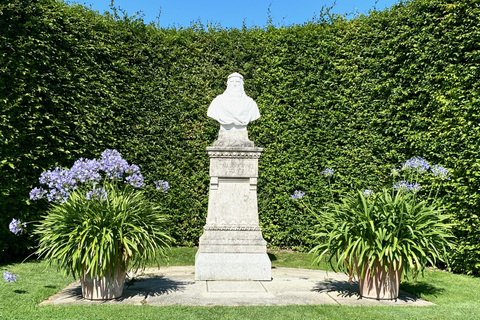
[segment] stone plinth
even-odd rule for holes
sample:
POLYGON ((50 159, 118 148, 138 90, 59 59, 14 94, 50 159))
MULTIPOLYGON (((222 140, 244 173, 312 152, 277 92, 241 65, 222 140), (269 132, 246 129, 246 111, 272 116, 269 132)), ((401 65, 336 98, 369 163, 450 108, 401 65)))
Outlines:
POLYGON ((223 139, 221 131, 218 140, 213 147, 207 147, 207 151, 210 158, 210 187, 207 219, 203 234, 199 241, 199 248, 195 261, 195 280, 271 280, 271 263, 266 252, 266 241, 263 239, 259 225, 257 199, 258 160, 263 149, 254 147, 252 142, 248 143, 248 138, 239 137, 236 131, 227 132, 233 139, 223 139))

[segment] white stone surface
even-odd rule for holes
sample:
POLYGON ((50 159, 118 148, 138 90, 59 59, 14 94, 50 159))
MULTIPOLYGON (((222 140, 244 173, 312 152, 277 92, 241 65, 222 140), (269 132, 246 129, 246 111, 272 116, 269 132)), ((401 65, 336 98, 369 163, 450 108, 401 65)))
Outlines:
POLYGON ((208 209, 207 217, 203 235, 199 238, 199 248, 195 261, 195 280, 271 280, 271 264, 266 251, 266 241, 263 239, 259 225, 257 198, 258 159, 263 149, 254 147, 254 143, 248 139, 247 123, 260 117, 257 106, 253 100, 246 95, 243 89, 243 78, 238 72, 229 76, 227 90, 213 101, 209 107, 207 115, 217 120, 220 124, 218 139, 212 147, 207 147, 207 151, 210 158, 210 185, 208 209))
POLYGON ((258 281, 207 281, 207 292, 213 292, 211 293, 220 292, 230 293, 233 292, 258 292, 262 293, 267 292, 264 286, 258 281))
POLYGON ((195 280, 271 280, 271 264, 266 251, 266 241, 263 239, 259 225, 257 198, 258 159, 263 149, 252 147, 230 147, 208 147, 207 150, 210 157, 210 186, 208 210, 204 232, 199 241, 199 249, 196 256, 195 267, 195 280))
POLYGON ((195 262, 195 280, 236 280, 240 281, 251 280, 271 280, 271 263, 266 253, 228 253, 223 252, 217 253, 202 252, 198 251, 195 262))
POLYGON ((229 147, 254 147, 254 143, 248 139, 248 132, 245 126, 225 125, 221 125, 218 136, 218 140, 214 142, 214 147, 222 147, 220 146, 229 147))
POLYGON ((126 286, 122 298, 105 301, 83 299, 79 282, 73 283, 60 292, 43 301, 40 305, 125 305, 140 305, 144 304, 154 306, 180 305, 197 306, 207 306, 220 305, 227 306, 260 305, 270 306, 279 305, 317 305, 322 304, 341 305, 376 306, 434 306, 434 304, 401 291, 398 300, 388 300, 363 299, 359 294, 357 283, 349 284, 347 275, 342 273, 277 267, 272 269, 272 280, 266 281, 253 281, 249 283, 244 281, 194 281, 194 266, 175 266, 171 267, 151 268, 147 269, 144 276, 139 276, 132 286, 126 286), (266 289, 261 291, 260 286, 266 289))
POLYGON ((227 128, 233 126, 246 126, 250 122, 260 118, 260 114, 257 106, 253 99, 247 96, 244 91, 243 84, 243 76, 238 73, 233 73, 228 77, 227 88, 224 93, 216 97, 209 106, 207 113, 208 116, 216 120, 227 128))

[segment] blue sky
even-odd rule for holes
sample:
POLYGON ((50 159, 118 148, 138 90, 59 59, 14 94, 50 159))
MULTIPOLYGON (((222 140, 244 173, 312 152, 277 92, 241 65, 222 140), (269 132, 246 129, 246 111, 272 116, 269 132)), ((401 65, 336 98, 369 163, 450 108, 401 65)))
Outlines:
MULTIPOLYGON (((204 24, 211 23, 216 24, 220 23, 223 28, 241 28, 244 20, 247 27, 256 26, 263 27, 267 25, 269 9, 274 25, 280 25, 302 24, 312 20, 313 16, 318 16, 323 6, 327 7, 334 6, 331 12, 339 14, 350 14, 355 12, 366 14, 375 7, 379 10, 383 10, 400 1, 401 0, 335 0, 307 0, 242 0, 238 1, 218 0, 204 1, 198 0, 115 0, 115 6, 125 10, 130 16, 139 11, 143 12, 145 23, 156 21, 160 11, 160 26, 165 28, 175 26, 190 26, 190 23, 199 20, 204 24)), ((102 13, 109 10, 110 0, 77 0, 75 1, 102 13)))

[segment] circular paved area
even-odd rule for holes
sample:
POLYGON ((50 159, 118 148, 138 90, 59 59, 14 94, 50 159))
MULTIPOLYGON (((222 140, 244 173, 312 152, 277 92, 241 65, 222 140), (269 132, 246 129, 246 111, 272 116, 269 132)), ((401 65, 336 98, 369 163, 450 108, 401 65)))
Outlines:
POLYGON ((399 298, 395 300, 377 300, 361 298, 358 291, 358 283, 348 284, 348 278, 345 274, 315 270, 287 268, 272 268, 272 281, 194 281, 194 266, 173 267, 149 268, 130 285, 125 285, 122 298, 106 301, 94 301, 86 300, 81 297, 81 288, 79 282, 72 283, 60 292, 41 303, 40 305, 60 305, 79 304, 83 305, 98 304, 131 304, 136 305, 145 304, 157 306, 175 305, 204 306, 222 305, 227 306, 263 305, 316 305, 320 304, 376 306, 380 305, 399 306, 424 306, 434 304, 401 291, 399 298))

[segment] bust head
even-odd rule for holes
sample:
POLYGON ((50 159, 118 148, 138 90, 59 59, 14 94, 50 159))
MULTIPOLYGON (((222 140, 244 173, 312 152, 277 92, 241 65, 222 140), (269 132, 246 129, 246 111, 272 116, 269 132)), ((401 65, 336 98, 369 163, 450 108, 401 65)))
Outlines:
POLYGON ((228 76, 227 85, 227 92, 236 94, 240 94, 244 92, 244 84, 243 77, 241 74, 237 73, 232 73, 232 74, 228 76))

